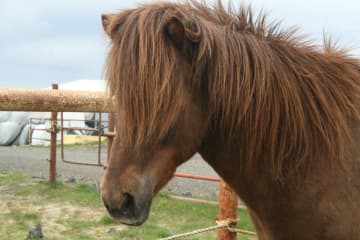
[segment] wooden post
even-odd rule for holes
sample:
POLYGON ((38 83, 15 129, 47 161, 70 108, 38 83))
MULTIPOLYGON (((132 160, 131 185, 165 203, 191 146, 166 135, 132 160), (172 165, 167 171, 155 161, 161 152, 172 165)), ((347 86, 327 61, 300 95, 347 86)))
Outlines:
MULTIPOLYGON (((51 115, 51 123, 50 136, 51 134, 50 143, 50 157, 49 176, 49 181, 51 182, 55 182, 56 180, 56 155, 57 135, 57 112, 52 112, 51 115)), ((58 88, 58 84, 52 84, 52 89, 57 90, 58 88)))
MULTIPOLYGON (((219 221, 226 220, 236 220, 237 218, 237 195, 234 190, 227 185, 224 180, 221 180, 220 184, 219 203, 219 210, 218 219, 219 221)), ((234 232, 230 232, 226 229, 224 228, 218 230, 218 239, 221 240, 236 240, 236 233, 234 232)), ((235 224, 230 227, 234 227, 237 225, 235 224)))

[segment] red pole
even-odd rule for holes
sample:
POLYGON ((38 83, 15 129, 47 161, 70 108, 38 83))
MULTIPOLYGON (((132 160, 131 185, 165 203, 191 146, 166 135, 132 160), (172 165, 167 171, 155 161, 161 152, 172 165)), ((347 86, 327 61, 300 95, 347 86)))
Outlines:
MULTIPOLYGON (((228 220, 232 220, 236 221, 237 217, 237 195, 234 190, 229 187, 225 182, 224 180, 221 180, 220 184, 219 203, 219 210, 218 219, 219 221, 228 220)), ((225 228, 218 230, 218 239, 221 240, 236 240, 236 234, 237 233, 229 231, 225 228)), ((231 226, 231 227, 235 227, 236 223, 232 225, 231 226)))
MULTIPOLYGON (((52 112, 51 115, 51 127, 50 131, 51 135, 50 140, 50 157, 49 176, 49 181, 51 182, 55 182, 56 180, 56 155, 57 135, 57 112, 52 112)), ((56 90, 57 88, 58 90, 58 84, 52 84, 52 89, 56 90)))
POLYGON ((220 182, 220 178, 216 177, 207 176, 197 175, 190 174, 177 172, 173 175, 177 177, 178 177, 194 179, 203 180, 209 181, 220 182))
MULTIPOLYGON (((108 116, 108 132, 114 132, 114 113, 109 113, 108 116)), ((108 141, 107 152, 107 162, 108 162, 110 157, 111 149, 113 142, 113 137, 115 136, 112 136, 108 135, 107 137, 108 141)))

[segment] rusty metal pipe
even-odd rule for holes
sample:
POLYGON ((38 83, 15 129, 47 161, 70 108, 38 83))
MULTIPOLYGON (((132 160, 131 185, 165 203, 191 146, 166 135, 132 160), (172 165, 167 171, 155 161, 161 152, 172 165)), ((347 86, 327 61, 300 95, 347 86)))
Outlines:
POLYGON ((103 92, 80 91, 62 90, 40 89, 5 88, 0 88, 0 111, 25 111, 60 112, 113 112, 114 110, 113 102, 107 94, 103 92))
MULTIPOLYGON (((237 209, 238 201, 236 192, 229 186, 226 184, 224 180, 221 180, 220 184, 219 201, 219 209, 218 220, 222 221, 223 220, 233 220, 234 222, 231 227, 235 228, 236 226, 237 214, 237 209)), ((218 230, 218 239, 221 240, 236 240, 236 232, 230 232, 228 229, 224 228, 218 230)))
POLYGON ((107 138, 108 142, 107 149, 107 164, 109 161, 111 150, 111 148, 113 143, 113 139, 115 136, 114 129, 114 113, 109 113, 108 118, 108 131, 110 132, 105 132, 104 134, 107 138), (113 135, 111 134, 108 133, 113 133, 113 135))
MULTIPOLYGON (((51 115, 51 120, 50 139, 50 156, 49 175, 49 181, 51 182, 55 182, 56 180, 56 155, 57 135, 57 112, 52 112, 51 115)), ((52 88, 55 90, 58 89, 58 84, 52 84, 52 88)))
POLYGON ((60 117, 60 128, 61 142, 60 147, 61 145, 60 151, 61 161, 65 162, 66 163, 80 165, 89 166, 104 167, 104 166, 101 162, 101 157, 100 153, 101 149, 101 134, 100 135, 101 130, 102 129, 96 128, 94 128, 94 130, 98 131, 99 142, 98 149, 98 162, 96 163, 82 162, 70 160, 66 160, 65 158, 64 143, 64 131, 62 130, 66 129, 63 127, 64 121, 63 116, 63 112, 61 112, 60 117))
POLYGON ((194 179, 201 180, 209 181, 220 182, 220 178, 216 177, 207 176, 197 175, 190 174, 177 172, 174 175, 174 176, 184 178, 194 179))
POLYGON ((102 128, 102 116, 101 112, 97 113, 99 114, 99 120, 98 127, 97 132, 98 130, 98 165, 103 166, 103 164, 101 162, 101 148, 102 144, 101 142, 102 128))

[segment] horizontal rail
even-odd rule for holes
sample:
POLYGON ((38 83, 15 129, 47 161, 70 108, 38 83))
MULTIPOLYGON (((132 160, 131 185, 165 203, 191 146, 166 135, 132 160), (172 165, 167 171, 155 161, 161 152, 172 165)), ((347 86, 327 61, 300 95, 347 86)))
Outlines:
MULTIPOLYGON (((174 175, 176 177, 186 178, 191 179, 202 180, 206 181, 219 182, 221 181, 221 179, 217 177, 206 176, 196 175, 184 173, 179 172, 175 172, 174 175)), ((108 166, 108 164, 106 163, 102 166, 106 169, 108 166)))
MULTIPOLYGON (((200 199, 189 197, 180 196, 171 194, 170 193, 169 198, 170 198, 175 200, 186 201, 197 203, 202 203, 212 205, 218 206, 219 204, 219 202, 218 201, 214 201, 208 200, 200 199)), ((238 204, 237 208, 240 209, 246 210, 247 208, 246 206, 242 204, 238 204)))
POLYGON ((11 88, 0 88, 0 111, 23 111, 54 112, 114 112, 114 107, 111 100, 107 94, 103 92, 81 91, 63 90, 41 89, 11 88))
POLYGON ((82 131, 80 130, 89 131, 99 131, 99 128, 95 128, 79 127, 64 127, 61 129, 66 130, 77 130, 82 131))
POLYGON ((112 138, 113 138, 117 135, 113 132, 104 132, 103 135, 104 136, 112 138))
POLYGON ((195 175, 184 173, 176 172, 174 175, 174 176, 184 178, 195 179, 209 181, 220 182, 220 178, 216 177, 204 176, 199 175, 195 175))
MULTIPOLYGON (((83 122, 85 121, 88 122, 98 122, 98 120, 90 119, 72 119, 69 118, 62 120, 66 122, 72 121, 83 122)), ((31 117, 29 120, 29 121, 34 120, 38 120, 51 121, 51 118, 45 118, 35 117, 31 117)), ((102 120, 102 122, 109 122, 106 120, 102 120)), ((57 118, 57 120, 60 120, 60 118, 57 118)))

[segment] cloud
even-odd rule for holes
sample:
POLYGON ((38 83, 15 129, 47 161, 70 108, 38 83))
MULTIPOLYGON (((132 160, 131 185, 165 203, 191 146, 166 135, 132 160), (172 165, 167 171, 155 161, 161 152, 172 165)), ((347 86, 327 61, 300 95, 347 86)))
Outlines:
MULTIPOLYGON (((0 86, 24 86, 30 84, 36 87, 45 87, 55 81, 61 82, 75 80, 80 78, 101 79, 105 53, 108 44, 107 39, 102 29, 100 18, 100 13, 111 12, 121 9, 135 6, 138 1, 100 0, 67 0, 59 1, 37 0, 16 0, 8 1, 2 0, 0 4, 0 31, 1 35, 0 42, 0 61, 2 77, 0 81, 0 86)), ((299 2, 280 0, 259 0, 255 1, 245 0, 248 4, 251 3, 257 11, 262 8, 270 12, 271 19, 283 19, 283 26, 300 25, 303 31, 320 42, 324 30, 336 39, 340 38, 340 45, 360 47, 360 30, 358 10, 360 9, 360 3, 356 0, 331 1, 325 0, 304 0, 299 2)), ((244 0, 236 0, 233 6, 240 5, 244 0)), ((360 50, 355 51, 360 57, 360 50)))
POLYGON ((84 67, 88 66, 88 64, 97 59, 103 59, 105 41, 103 45, 101 42, 94 41, 94 39, 90 39, 79 36, 78 38, 74 37, 39 39, 33 41, 20 43, 5 52, 9 61, 19 61, 25 63, 29 63, 38 64, 49 67, 61 66, 70 68, 73 66, 84 67))
POLYGON ((101 25, 100 16, 101 12, 109 12, 120 7, 127 6, 132 2, 122 3, 118 1, 106 1, 84 0, 55 2, 51 1, 37 1, 15 0, 13 1, 0 1, 0 14, 2 18, 0 25, 1 36, 0 41, 0 60, 2 77, 0 81, 0 86, 27 86, 32 82, 35 87, 46 87, 50 81, 70 81, 85 77, 95 79, 101 78, 105 52, 108 44, 101 25), (53 79, 45 79, 49 77, 53 79))

